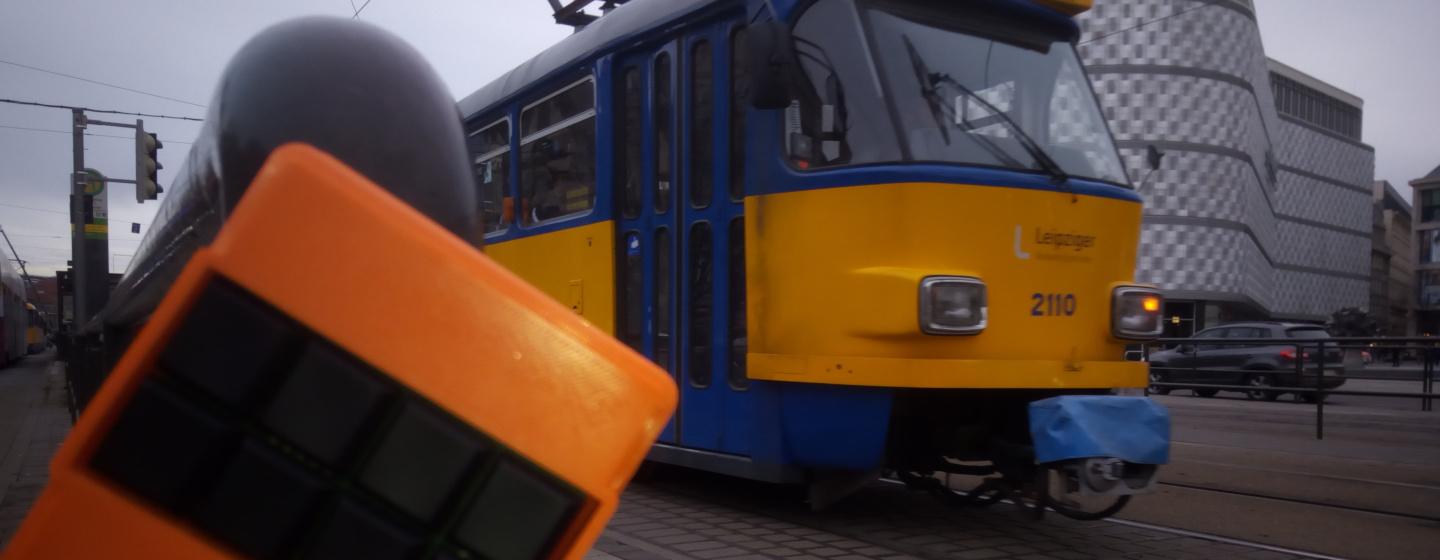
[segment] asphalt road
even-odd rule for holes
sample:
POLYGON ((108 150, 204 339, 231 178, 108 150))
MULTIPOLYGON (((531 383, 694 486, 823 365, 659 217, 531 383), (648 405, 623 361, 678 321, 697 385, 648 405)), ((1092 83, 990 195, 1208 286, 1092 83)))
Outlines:
MULTIPOLYGON (((1118 517, 1348 558, 1423 558, 1440 556, 1440 412, 1419 412, 1417 402, 1369 397, 1334 396, 1325 406, 1325 439, 1315 439, 1315 406, 1291 402, 1251 402, 1234 393, 1214 398, 1193 397, 1180 390, 1172 396, 1154 397, 1173 412, 1173 462, 1162 470, 1158 492, 1137 499, 1118 517)), ((1353 388, 1371 390, 1419 390, 1417 381, 1404 388, 1390 386, 1401 382, 1352 380, 1353 388)))

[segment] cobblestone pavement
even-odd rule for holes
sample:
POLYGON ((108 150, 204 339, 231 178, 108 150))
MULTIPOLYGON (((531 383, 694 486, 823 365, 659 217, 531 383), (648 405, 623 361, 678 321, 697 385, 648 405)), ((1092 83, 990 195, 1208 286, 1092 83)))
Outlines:
POLYGON ((659 480, 634 484, 627 490, 619 511, 595 547, 597 552, 625 560, 782 558, 790 560, 926 559, 976 559, 1075 560, 1098 558, 1151 559, 1235 558, 1257 560, 1296 557, 1270 550, 1110 522, 1078 522, 1052 514, 1039 522, 1022 519, 1019 512, 1006 504, 987 509, 956 509, 942 504, 930 496, 909 492, 897 485, 877 483, 826 511, 811 512, 785 489, 690 472, 666 472, 659 480))
MULTIPOLYGON (((925 559, 1047 559, 1076 560, 1094 558, 1160 559, 1238 558, 1252 560, 1298 557, 1256 547, 1111 522, 1077 522, 1052 514, 1042 521, 1029 521, 1008 505, 985 509, 954 509, 928 496, 910 492, 897 485, 876 483, 824 512, 812 512, 802 504, 796 490, 681 469, 662 469, 652 479, 631 484, 612 522, 585 560, 638 560, 782 558, 788 560, 925 559)), ((61 367, 49 355, 33 357, 0 371, 0 514, 0 551, 4 548, 48 480, 48 463, 70 428, 61 367)))
POLYGON ((51 353, 26 358, 17 364, 0 370, 0 455, 0 507, 0 550, 4 549, 48 481, 49 461, 71 428, 71 419, 67 408, 63 369, 54 361, 51 353))

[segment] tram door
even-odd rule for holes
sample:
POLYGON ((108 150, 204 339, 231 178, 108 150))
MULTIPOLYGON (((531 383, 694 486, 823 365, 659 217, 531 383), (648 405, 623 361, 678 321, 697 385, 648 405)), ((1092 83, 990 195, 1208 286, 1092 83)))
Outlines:
POLYGON ((661 442, 740 455, 748 454, 752 425, 751 402, 744 370, 746 345, 745 314, 743 194, 740 148, 738 104, 732 103, 730 66, 734 25, 716 24, 695 29, 660 46, 620 56, 615 65, 617 236, 617 335, 671 373, 681 391, 676 413, 660 436, 661 442))

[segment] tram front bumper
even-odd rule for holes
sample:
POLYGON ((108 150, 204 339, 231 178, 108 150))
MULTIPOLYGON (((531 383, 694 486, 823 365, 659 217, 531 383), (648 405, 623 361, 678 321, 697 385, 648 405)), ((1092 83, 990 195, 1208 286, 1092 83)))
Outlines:
POLYGON ((1154 485, 1158 465, 1169 463, 1170 419, 1168 410, 1152 399, 1140 397, 1065 395, 1032 402, 1029 407, 1029 423, 1037 463, 1053 466, 1068 474, 1067 479, 1072 487, 1065 490, 1084 494, 1119 495, 1141 493, 1154 485))

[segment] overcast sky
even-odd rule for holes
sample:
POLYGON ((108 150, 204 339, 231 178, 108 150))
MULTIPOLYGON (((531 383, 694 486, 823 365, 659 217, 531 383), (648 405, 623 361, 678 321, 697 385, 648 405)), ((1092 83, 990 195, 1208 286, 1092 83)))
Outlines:
POLYGON ((1362 140, 1376 149, 1376 179, 1388 180, 1405 197, 1412 195, 1408 182, 1440 166, 1440 142, 1435 141, 1440 125, 1440 35, 1435 29, 1440 20, 1440 0, 1255 0, 1258 21, 1267 55, 1364 99, 1362 140))
MULTIPOLYGON (((0 60, 61 72, 189 102, 170 101, 0 63, 0 98, 199 117, 228 59, 250 37, 271 24, 297 16, 315 14, 350 16, 351 0, 129 0, 125 1, 71 0, 0 0, 0 60)), ((1364 141, 1376 147, 1378 177, 1389 180, 1408 196, 1407 182, 1440 164, 1440 148, 1430 139, 1440 127, 1440 111, 1433 98, 1440 89, 1440 37, 1432 28, 1440 19, 1440 0, 1256 0, 1267 54, 1365 99, 1364 141)), ((372 0, 359 17, 394 32, 414 45, 431 63, 458 99, 570 33, 552 22, 546 0, 372 0)), ((71 149, 68 111, 0 104, 0 222, 35 275, 48 275, 63 266, 69 254, 67 204, 71 149)), ((129 222, 146 225, 159 203, 135 204, 130 185, 113 185, 110 202, 112 270, 123 271, 141 235, 130 233, 129 222)), ((123 138, 87 137, 86 164, 112 177, 134 178, 132 131, 97 127, 89 132, 123 138)), ((168 185, 200 123, 146 118, 146 129, 157 132, 162 141, 160 183, 168 185)), ((131 122, 135 117, 93 114, 92 118, 131 122)))

